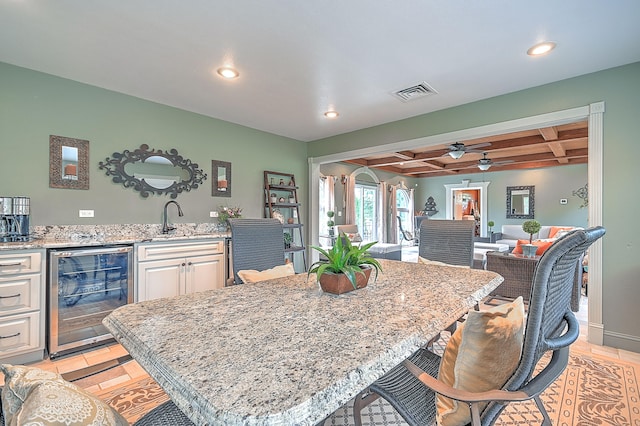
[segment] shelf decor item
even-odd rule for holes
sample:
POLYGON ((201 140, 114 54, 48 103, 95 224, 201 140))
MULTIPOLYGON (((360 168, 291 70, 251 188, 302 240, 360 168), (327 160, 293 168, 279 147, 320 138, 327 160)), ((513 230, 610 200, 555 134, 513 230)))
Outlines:
POLYGON ((353 245, 347 236, 343 238, 337 238, 335 244, 328 250, 315 246, 311 246, 326 258, 313 263, 308 272, 308 276, 312 273, 316 273, 316 277, 323 291, 335 294, 340 294, 362 288, 367 286, 371 271, 375 270, 375 279, 382 268, 378 261, 369 255, 368 249, 378 241, 360 245, 353 245))
POLYGON ((271 217, 278 220, 282 223, 284 223, 284 217, 282 213, 279 209, 273 209, 271 217))

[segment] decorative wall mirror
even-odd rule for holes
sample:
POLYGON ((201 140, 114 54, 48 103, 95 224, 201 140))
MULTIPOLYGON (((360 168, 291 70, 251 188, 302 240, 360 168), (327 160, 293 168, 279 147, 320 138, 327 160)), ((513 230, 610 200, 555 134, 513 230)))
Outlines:
POLYGON ((78 189, 89 190, 89 141, 85 140, 69 138, 60 136, 50 135, 50 168, 49 173, 50 183, 50 187, 55 188, 78 189))
POLYGON ((198 168, 198 164, 184 158, 178 154, 177 150, 173 149, 166 151, 151 149, 144 143, 140 148, 133 151, 126 150, 121 153, 115 152, 112 156, 99 164, 99 168, 106 171, 106 176, 112 176, 113 183, 120 183, 126 188, 131 188, 140 192, 141 196, 146 198, 151 194, 169 194, 171 198, 176 198, 179 193, 197 188, 207 177, 203 170, 198 168))
POLYGON ((534 186, 515 186, 506 188, 506 219, 534 219, 534 199, 535 201, 534 186))
POLYGON ((212 196, 227 197, 231 197, 231 162, 212 160, 212 196))

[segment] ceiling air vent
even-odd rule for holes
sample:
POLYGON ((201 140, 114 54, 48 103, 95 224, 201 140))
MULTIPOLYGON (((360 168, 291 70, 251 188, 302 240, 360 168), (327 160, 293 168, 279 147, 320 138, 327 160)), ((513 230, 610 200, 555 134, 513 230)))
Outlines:
POLYGON ((430 86, 425 82, 423 82, 413 86, 393 92, 394 97, 395 96, 404 102, 405 102, 421 98, 428 96, 437 94, 437 91, 430 86))

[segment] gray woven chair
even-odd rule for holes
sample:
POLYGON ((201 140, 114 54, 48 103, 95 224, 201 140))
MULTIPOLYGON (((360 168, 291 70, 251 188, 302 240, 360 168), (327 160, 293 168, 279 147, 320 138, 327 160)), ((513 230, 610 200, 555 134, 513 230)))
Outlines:
POLYGON ((236 273, 241 270, 256 270, 260 271, 284 264, 285 260, 283 233, 283 224, 276 219, 228 219, 231 227, 231 246, 234 280, 236 284, 243 283, 236 273))
POLYGON ((435 425, 436 408, 435 403, 435 391, 450 398, 470 403, 473 425, 493 425, 508 402, 534 399, 544 418, 544 425, 552 424, 539 396, 545 389, 557 379, 567 366, 570 346, 579 336, 579 324, 570 308, 570 303, 574 286, 576 262, 589 246, 606 232, 601 226, 589 229, 573 231, 557 241, 543 254, 536 267, 533 279, 521 358, 515 371, 502 388, 480 393, 463 392, 448 386, 436 379, 441 357, 425 349, 421 349, 373 384, 356 398, 354 405, 355 425, 361 425, 361 409, 379 397, 386 399, 410 425, 435 425), (542 356, 551 351, 551 359, 542 371, 534 375, 535 368, 542 356), (476 402, 491 401, 480 414, 476 402))
POLYGON ((180 410, 177 407, 177 406, 170 400, 155 408, 143 416, 134 423, 133 426, 157 426, 161 425, 182 426, 191 426, 195 424, 180 410))
MULTIPOLYGON (((538 258, 529 258, 521 256, 515 256, 511 254, 503 252, 488 252, 486 269, 495 272, 503 276, 504 280, 500 285, 489 294, 490 297, 484 303, 489 303, 493 298, 502 299, 514 299, 522 295, 524 302, 529 301, 533 277, 538 258)), ((583 257, 582 254, 576 263, 574 279, 574 284, 571 301, 571 308, 573 312, 578 312, 580 308, 582 277, 583 272, 582 263, 583 257)))
POLYGON ((438 261, 453 265, 469 266, 473 265, 475 222, 466 220, 423 220, 420 225, 419 256, 432 261, 438 261))

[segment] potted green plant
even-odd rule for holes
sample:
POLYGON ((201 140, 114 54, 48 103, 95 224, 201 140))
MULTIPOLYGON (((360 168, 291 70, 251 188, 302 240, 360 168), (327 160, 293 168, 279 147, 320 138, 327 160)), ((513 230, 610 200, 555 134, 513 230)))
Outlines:
POLYGON ((487 223, 489 234, 489 240, 492 244, 494 241, 493 233, 492 229, 495 225, 494 221, 488 221, 487 223))
POLYGON ((348 237, 336 238, 335 244, 329 249, 313 246, 311 247, 322 254, 324 258, 312 264, 309 269, 308 276, 312 273, 316 273, 317 279, 323 291, 338 294, 365 287, 367 284, 372 270, 376 270, 374 281, 382 268, 378 261, 369 255, 368 249, 377 242, 372 242, 362 245, 353 245, 348 237))
POLYGON ((283 235, 284 245, 286 249, 290 248, 293 240, 292 234, 288 232, 284 232, 283 235))
POLYGON ((522 227, 523 231, 529 234, 529 244, 522 244, 523 255, 530 257, 534 257, 538 247, 532 244, 533 235, 539 232, 541 228, 541 224, 535 220, 528 220, 523 223, 522 227))
POLYGON ((326 213, 329 218, 328 222, 327 220, 327 225, 329 228, 329 236, 333 237, 334 235, 334 230, 335 222, 333 221, 334 213, 333 211, 327 211, 327 213, 326 213))

